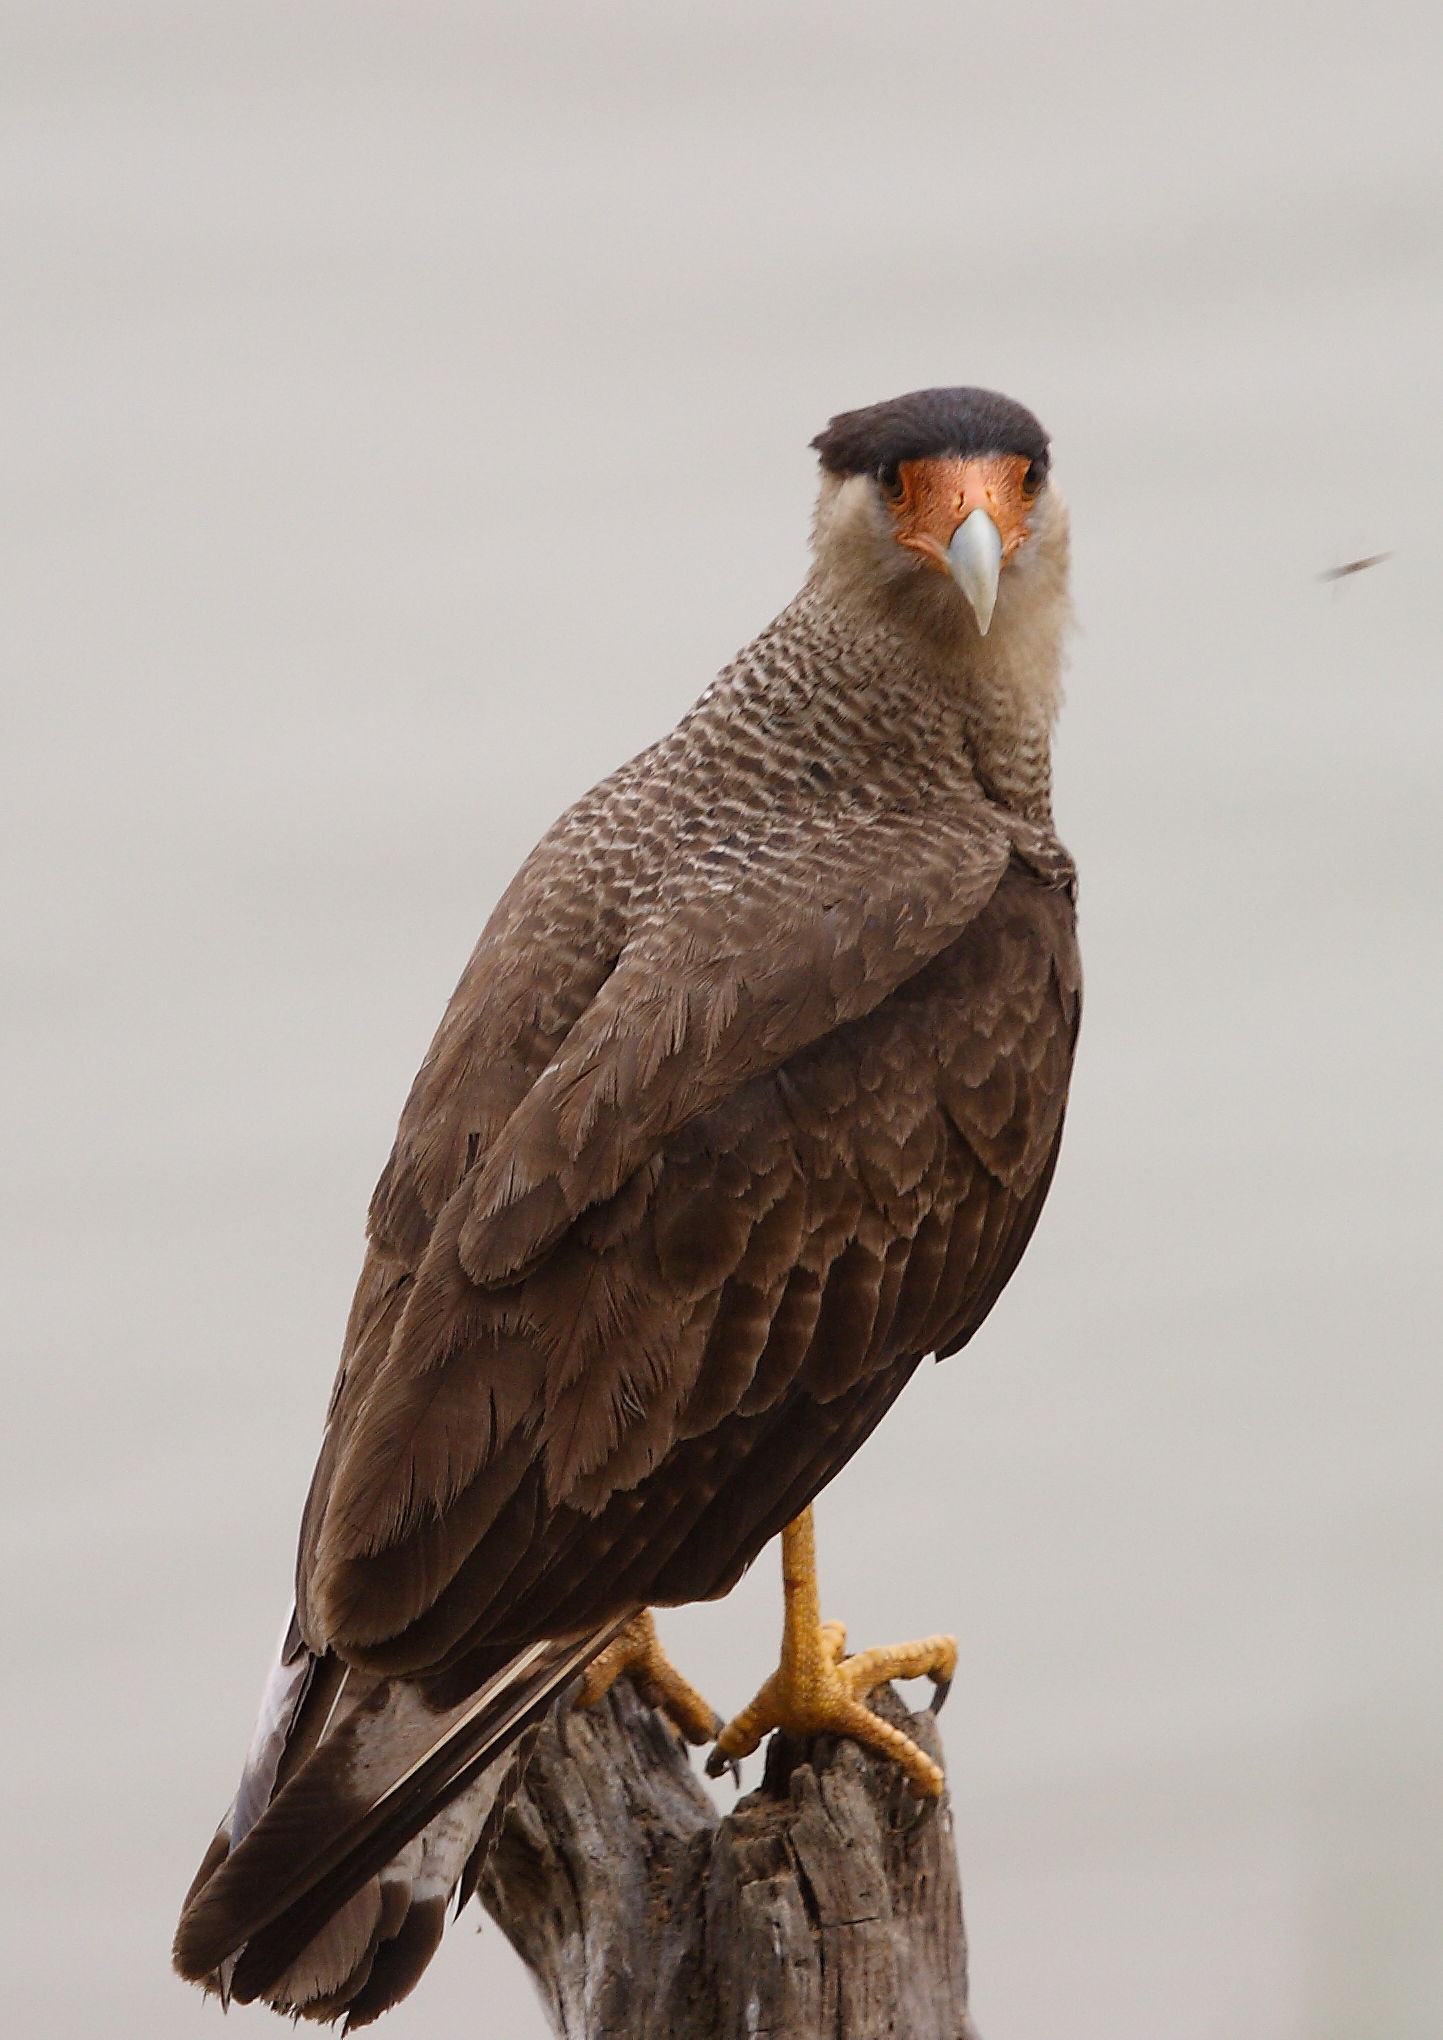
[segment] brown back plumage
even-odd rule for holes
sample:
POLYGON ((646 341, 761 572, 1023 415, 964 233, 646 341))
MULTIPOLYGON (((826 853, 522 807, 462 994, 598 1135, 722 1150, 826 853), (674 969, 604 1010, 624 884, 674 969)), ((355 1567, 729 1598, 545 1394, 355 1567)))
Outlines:
POLYGON ((413 1089, 372 1207, 369 1244, 301 1538, 297 1631, 240 1803, 188 1901, 176 1957, 186 1974, 311 2015, 364 2021, 410 1986, 497 1802, 507 1745, 613 1628, 642 1605, 718 1595, 858 1448, 925 1353, 954 1351, 990 1310, 1032 1231, 1056 1156, 1080 1000, 1069 862, 1050 831, 1045 773, 1065 575, 1065 527, 1058 521, 1015 629, 952 643, 905 591, 868 587, 844 494, 858 482, 828 483, 817 574, 668 737, 599 786, 555 825, 505 894, 472 957, 413 1089))

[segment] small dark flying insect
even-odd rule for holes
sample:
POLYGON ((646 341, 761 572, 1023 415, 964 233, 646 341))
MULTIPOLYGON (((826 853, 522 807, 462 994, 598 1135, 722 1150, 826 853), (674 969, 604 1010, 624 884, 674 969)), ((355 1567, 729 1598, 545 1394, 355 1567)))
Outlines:
POLYGON ((1391 557, 1391 553, 1386 552, 1353 560, 1323 572, 1318 578, 1324 582, 1336 582, 1348 577, 1361 573, 1382 563, 1391 557))

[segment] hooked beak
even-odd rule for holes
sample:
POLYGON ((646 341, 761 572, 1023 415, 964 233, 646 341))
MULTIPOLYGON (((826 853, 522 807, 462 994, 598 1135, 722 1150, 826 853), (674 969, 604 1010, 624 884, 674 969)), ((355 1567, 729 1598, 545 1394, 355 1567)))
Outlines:
POLYGON ((927 457, 899 464, 898 489, 890 503, 897 542, 932 567, 948 574, 967 597, 981 635, 986 635, 993 619, 1002 569, 1029 535, 1034 495, 1027 487, 1029 463, 1026 457, 1004 454, 967 457, 927 457))
POLYGON ((987 635, 994 611, 1003 556, 1003 541, 997 525, 986 510, 980 507, 973 510, 958 527, 946 551, 948 569, 970 603, 981 635, 987 635))

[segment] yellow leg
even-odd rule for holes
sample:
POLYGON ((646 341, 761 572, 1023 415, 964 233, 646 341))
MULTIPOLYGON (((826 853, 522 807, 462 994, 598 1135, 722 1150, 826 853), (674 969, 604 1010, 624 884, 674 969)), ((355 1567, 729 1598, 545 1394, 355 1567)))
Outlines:
POLYGON ((688 1743, 711 1743, 720 1725, 720 1716, 674 1667, 661 1648, 652 1612, 644 1609, 591 1661, 577 1695, 576 1706, 593 1706, 623 1673, 628 1673, 647 1702, 665 1715, 688 1743))
POLYGON ((812 1513, 809 1508, 782 1532, 784 1631, 780 1666, 752 1701, 719 1735, 707 1769, 714 1774, 755 1750, 768 1732, 777 1727, 797 1738, 823 1733, 843 1734, 896 1760, 917 1796, 939 1796, 943 1787, 943 1772, 913 1740, 860 1703, 866 1694, 890 1679, 930 1675, 944 1694, 957 1668, 956 1638, 940 1635, 894 1648, 875 1648, 846 1658, 844 1625, 821 1622, 812 1513))

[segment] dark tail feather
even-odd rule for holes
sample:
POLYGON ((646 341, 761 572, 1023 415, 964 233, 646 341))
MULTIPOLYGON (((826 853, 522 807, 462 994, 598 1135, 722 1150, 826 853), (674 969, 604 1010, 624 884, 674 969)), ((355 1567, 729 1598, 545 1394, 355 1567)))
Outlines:
MULTIPOLYGON (((555 1694, 614 1633, 610 1628, 583 1641, 531 1645, 458 1705, 435 1712, 412 1684, 389 1680, 353 1694, 325 1666, 301 1680, 274 1676, 266 1701, 283 1746, 278 1756, 267 1743, 259 1761, 278 1782, 268 1803, 230 1845, 236 1810, 207 1855, 183 1911, 173 1955, 180 1974, 241 2003, 262 1997, 278 2009, 311 2018, 367 2023, 412 1989, 439 1941, 447 1902, 459 1885, 470 1891, 515 1788, 537 1724, 555 1694), (286 1706, 272 1705, 276 1684, 286 1685, 286 1706)), ((248 1781, 258 1760, 253 1742, 248 1781)))

